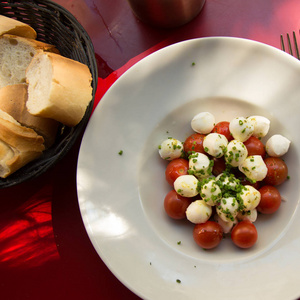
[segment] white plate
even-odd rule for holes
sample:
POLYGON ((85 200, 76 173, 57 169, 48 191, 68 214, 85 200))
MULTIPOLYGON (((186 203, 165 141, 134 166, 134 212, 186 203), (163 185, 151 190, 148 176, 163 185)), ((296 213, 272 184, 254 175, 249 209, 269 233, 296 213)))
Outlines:
POLYGON ((300 140, 299 127, 300 105, 300 62, 279 50, 257 42, 235 38, 216 37, 190 40, 167 47, 147 57, 128 70, 107 92, 94 112, 84 136, 79 156, 77 182, 80 209, 90 239, 102 259, 120 281, 143 299, 280 299, 294 299, 300 295, 299 279, 300 275, 300 214, 297 209, 299 200, 299 158, 300 140), (167 217, 163 209, 163 198, 170 188, 164 179, 165 162, 159 157, 157 148, 161 141, 169 136, 183 140, 191 133, 190 120, 199 111, 209 111, 215 114, 217 121, 230 120, 235 117, 259 114, 271 119, 271 133, 281 133, 293 141, 286 159, 291 179, 280 188, 282 194, 287 200, 273 217, 260 216, 257 225, 259 240, 254 247, 245 251, 234 247, 229 238, 213 251, 204 251, 195 244, 192 237, 193 225, 186 222, 176 222, 167 217), (123 149, 123 155, 117 154, 123 149))

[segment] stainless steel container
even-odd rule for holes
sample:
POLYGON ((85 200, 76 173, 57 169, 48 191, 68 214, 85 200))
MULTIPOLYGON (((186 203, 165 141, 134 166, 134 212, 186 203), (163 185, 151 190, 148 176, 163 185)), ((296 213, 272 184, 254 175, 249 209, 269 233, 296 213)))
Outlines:
POLYGON ((172 28, 180 26, 186 24, 197 16, 203 7, 205 0, 128 0, 129 3, 135 15, 142 21, 148 24, 156 27, 165 28, 172 28))

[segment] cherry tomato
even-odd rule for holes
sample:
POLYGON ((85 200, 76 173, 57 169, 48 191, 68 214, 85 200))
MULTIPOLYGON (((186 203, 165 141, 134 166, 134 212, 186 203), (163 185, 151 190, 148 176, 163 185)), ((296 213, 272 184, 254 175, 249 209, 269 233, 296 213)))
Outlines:
POLYGON ((257 138, 253 136, 252 136, 244 142, 244 144, 246 147, 248 151, 248 156, 257 155, 259 155, 263 157, 264 158, 266 153, 264 144, 257 138))
POLYGON ((164 200, 164 208, 169 217, 173 218, 174 219, 183 219, 186 217, 186 213, 185 213, 187 208, 191 202, 191 199, 178 195, 175 190, 171 190, 166 196, 164 200))
POLYGON ((266 185, 259 189, 259 191, 261 195, 261 199, 259 205, 257 206, 257 210, 262 213, 265 214, 271 214, 277 211, 279 208, 281 204, 281 197, 280 193, 276 187, 268 185, 266 185))
POLYGON ((214 157, 213 159, 214 163, 213 167, 212 172, 214 176, 218 176, 220 174, 225 171, 226 167, 226 165, 225 161, 223 157, 219 158, 214 157))
POLYGON ((241 184, 245 186, 246 185, 250 185, 256 189, 258 190, 260 188, 261 184, 261 182, 259 181, 254 182, 254 183, 249 181, 245 175, 241 173, 240 172, 239 176, 236 176, 240 181, 241 184))
POLYGON ((239 247, 242 248, 249 248, 251 247, 256 243, 258 236, 256 228, 250 221, 242 221, 233 227, 231 234, 231 238, 234 244, 239 247))
POLYGON ((198 245, 204 249, 211 249, 217 247, 221 241, 223 237, 223 230, 221 226, 216 222, 212 221, 208 221, 200 224, 196 224, 193 230, 193 237, 195 241, 198 245))
POLYGON ((228 142, 234 139, 230 132, 229 127, 229 122, 225 121, 223 121, 218 123, 214 126, 214 127, 212 131, 213 133, 217 133, 222 134, 227 138, 228 142))
POLYGON ((194 133, 185 140, 184 145, 184 151, 188 154, 189 154, 194 151, 194 152, 207 153, 204 151, 203 142, 205 135, 204 134, 194 133))
POLYGON ((170 162, 167 166, 165 172, 165 176, 168 183, 172 186, 173 186, 174 182, 179 176, 188 174, 189 164, 188 160, 180 158, 170 161, 170 162))
POLYGON ((280 158, 274 157, 269 157, 264 160, 264 161, 267 167, 268 171, 266 176, 264 180, 265 184, 270 185, 276 186, 281 184, 287 179, 288 173, 288 168, 284 161, 280 158))

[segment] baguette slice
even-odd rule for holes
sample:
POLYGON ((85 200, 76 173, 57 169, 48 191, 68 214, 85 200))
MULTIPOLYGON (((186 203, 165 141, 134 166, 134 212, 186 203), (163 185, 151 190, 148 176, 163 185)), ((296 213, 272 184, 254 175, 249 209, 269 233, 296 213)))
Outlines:
POLYGON ((14 85, 9 85, 4 87, 0 89, 0 109, 2 110, 11 116, 18 122, 22 125, 33 129, 40 135, 44 137, 45 143, 46 148, 49 148, 54 143, 56 136, 59 124, 57 121, 51 119, 38 117, 34 116, 28 112, 26 107, 26 103, 28 96, 27 88, 27 84, 18 84, 14 85))
POLYGON ((92 88, 91 86, 92 76, 88 67, 81 63, 54 53, 48 53, 40 51, 35 55, 26 71, 26 78, 28 85, 28 95, 27 108, 30 113, 36 116, 51 118, 71 127, 76 125, 80 122, 84 115, 88 105, 92 99, 92 88))
POLYGON ((29 25, 11 18, 1 15, 0 16, 0 36, 4 34, 10 34, 18 36, 20 36, 32 39, 36 39, 37 35, 36 31, 30 26, 29 25))
POLYGON ((4 111, 0 110, 0 177, 5 178, 31 161, 39 157, 45 149, 44 145, 44 141, 43 137, 38 135, 35 131, 29 128, 25 127, 20 124, 4 111))
POLYGON ((0 37, 0 88, 7 85, 22 83, 26 83, 25 73, 26 69, 34 56, 38 50, 49 51, 59 53, 55 46, 31 39, 6 34, 0 37))

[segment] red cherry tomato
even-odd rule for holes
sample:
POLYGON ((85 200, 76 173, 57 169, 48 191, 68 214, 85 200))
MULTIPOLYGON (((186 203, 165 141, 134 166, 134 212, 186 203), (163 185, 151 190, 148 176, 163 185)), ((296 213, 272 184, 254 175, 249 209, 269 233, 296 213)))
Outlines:
POLYGON ((229 122, 225 121, 224 121, 217 123, 214 127, 212 131, 213 133, 217 133, 222 134, 227 138, 228 142, 232 140, 233 138, 233 137, 230 132, 229 127, 229 122))
POLYGON ((207 153, 204 151, 203 142, 205 136, 204 134, 194 133, 185 140, 184 145, 184 151, 188 154, 194 152, 207 153))
POLYGON ((244 142, 244 144, 246 147, 248 151, 248 156, 259 155, 263 157, 264 158, 266 153, 264 144, 257 138, 253 136, 252 136, 244 142))
POLYGON ((193 230, 193 237, 195 241, 198 245, 204 249, 211 249, 217 247, 221 241, 223 237, 223 230, 221 226, 216 222, 212 221, 208 221, 200 224, 196 224, 193 230))
POLYGON ((225 161, 223 157, 219 158, 214 157, 213 159, 214 163, 213 167, 212 172, 214 176, 217 176, 225 171, 226 167, 226 165, 225 161))
POLYGON ((174 219, 183 219, 186 217, 186 213, 185 213, 187 208, 191 202, 191 199, 178 195, 175 190, 171 190, 166 196, 164 200, 164 208, 169 217, 173 218, 174 219))
POLYGON ((244 174, 238 174, 240 175, 236 177, 240 180, 240 183, 245 186, 246 185, 250 185, 256 189, 258 190, 259 189, 261 185, 261 181, 251 182, 250 182, 244 174))
POLYGON ((258 236, 256 228, 250 221, 242 221, 233 227, 231 234, 231 238, 234 244, 239 247, 242 248, 249 248, 253 246, 256 243, 258 236))
POLYGON ((281 197, 280 193, 276 187, 267 185, 259 189, 259 191, 261 195, 261 199, 259 205, 257 206, 257 210, 262 213, 265 214, 271 214, 277 211, 279 208, 281 204, 281 197))
POLYGON ((179 176, 188 174, 189 164, 188 160, 180 158, 179 159, 175 159, 171 161, 170 162, 167 166, 165 172, 165 176, 168 183, 172 186, 173 186, 174 182, 179 176))
POLYGON ((274 157, 269 157, 264 160, 264 161, 267 167, 268 171, 266 176, 264 180, 263 180, 265 184, 270 185, 276 186, 281 184, 287 179, 288 173, 288 168, 284 161, 280 158, 274 157))

